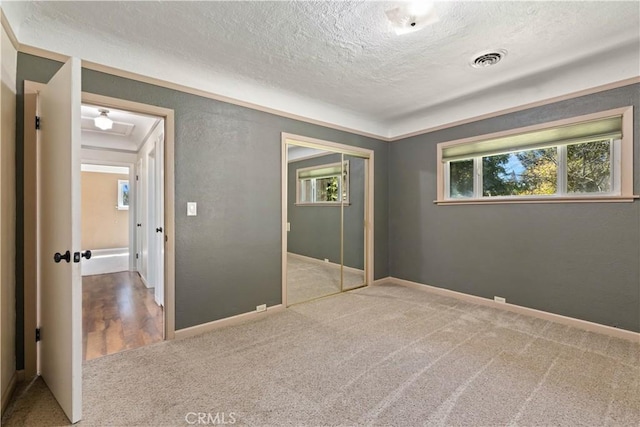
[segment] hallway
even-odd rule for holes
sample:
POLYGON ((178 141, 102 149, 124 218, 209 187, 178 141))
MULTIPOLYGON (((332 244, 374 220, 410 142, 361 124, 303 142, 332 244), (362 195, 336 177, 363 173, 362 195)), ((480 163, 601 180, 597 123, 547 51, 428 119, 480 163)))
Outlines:
POLYGON ((137 273, 127 271, 116 273, 88 276, 83 277, 83 360, 87 361, 106 355, 162 341, 163 337, 163 309, 154 302, 154 289, 145 287, 137 273))

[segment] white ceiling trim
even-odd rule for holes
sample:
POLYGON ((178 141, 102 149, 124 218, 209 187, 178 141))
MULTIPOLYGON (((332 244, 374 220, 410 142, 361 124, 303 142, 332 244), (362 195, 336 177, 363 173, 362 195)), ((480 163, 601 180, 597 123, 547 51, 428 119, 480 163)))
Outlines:
POLYGON ((2 12, 2 25, 18 46, 20 52, 61 60, 71 55, 83 58, 83 67, 158 85, 294 119, 387 141, 395 140, 451 126, 528 108, 532 105, 541 105, 553 101, 600 91, 602 87, 617 87, 636 82, 640 73, 636 57, 636 40, 623 43, 612 51, 602 51, 607 55, 607 60, 591 61, 577 79, 570 65, 594 58, 571 58, 562 66, 546 70, 551 78, 544 80, 529 81, 531 73, 492 88, 484 88, 476 92, 460 94, 453 98, 396 120, 379 121, 358 113, 277 89, 269 88, 245 81, 234 80, 224 75, 212 75, 211 70, 189 66, 189 72, 184 72, 185 64, 147 52, 128 49, 125 57, 120 49, 117 56, 113 51, 119 46, 106 46, 106 52, 98 52, 94 49, 89 49, 90 43, 47 46, 48 40, 37 40, 39 47, 19 43, 4 12, 2 12))
MULTIPOLYGON (((192 86, 176 83, 149 75, 128 71, 112 66, 82 59, 82 67, 84 68, 154 85, 219 101, 252 109, 296 120, 372 138, 388 141, 385 128, 377 121, 376 129, 377 133, 365 131, 359 128, 344 126, 337 123, 306 116, 297 113, 293 113, 231 97, 192 86)), ((62 62, 68 60, 70 56, 45 49, 20 43, 19 52, 62 62)), ((336 110, 332 107, 335 115, 336 110)))
MULTIPOLYGON (((470 116, 457 120, 445 120, 440 124, 418 128, 412 131, 401 133, 402 129, 396 129, 397 135, 388 137, 389 131, 378 134, 368 133, 357 129, 344 127, 329 122, 325 122, 296 114, 291 114, 266 107, 223 96, 210 92, 127 71, 121 70, 117 68, 83 60, 81 64, 84 68, 159 86, 207 98, 266 112, 288 118, 377 139, 388 142, 394 142, 402 139, 485 119, 528 109, 548 104, 630 85, 640 83, 640 75, 559 95, 525 103, 519 103, 515 106, 470 116)), ((69 56, 28 45, 19 44, 19 52, 41 57, 65 63, 69 56)), ((422 122, 422 126, 426 124, 422 122)))
POLYGON ((501 116, 512 113, 555 103, 618 88, 640 83, 640 76, 630 78, 582 90, 551 98, 547 98, 539 101, 522 104, 512 108, 508 108, 455 121, 449 122, 444 124, 399 135, 392 138, 388 138, 388 142, 395 142, 407 138, 420 135, 469 123, 501 116))
POLYGON ((532 80, 531 75, 524 75, 514 81, 502 83, 497 88, 487 88, 474 93, 466 94, 442 104, 431 107, 421 112, 388 124, 390 139, 395 140, 417 133, 425 133, 426 129, 444 126, 449 127, 454 123, 470 118, 474 121, 480 117, 497 116, 499 112, 508 110, 512 112, 530 108, 532 104, 541 105, 578 96, 634 83, 640 75, 640 66, 638 60, 629 60, 637 55, 637 44, 627 44, 617 50, 602 52, 597 61, 590 57, 577 59, 568 64, 536 73, 537 78, 532 80), (539 81, 540 73, 549 76, 543 88, 539 81), (575 73, 576 63, 582 65, 579 79, 575 73))
POLYGON ((124 175, 129 175, 129 168, 127 167, 114 166, 91 164, 87 164, 83 163, 81 166, 81 171, 83 172, 104 173, 124 175))
POLYGON ((89 53, 71 52, 71 49, 53 50, 46 47, 36 47, 20 43, 19 52, 47 57, 46 52, 54 52, 54 57, 60 60, 74 56, 81 58, 83 67, 85 68, 146 82, 228 103, 266 112, 293 119, 330 127, 374 138, 384 137, 387 131, 383 124, 352 111, 347 110, 328 104, 304 98, 275 89, 267 88, 247 82, 237 81, 222 75, 212 75, 211 71, 199 70, 196 66, 186 73, 182 65, 166 59, 156 57, 151 53, 140 52, 129 55, 138 58, 131 63, 126 63, 121 59, 109 61, 109 66, 94 54, 89 53))

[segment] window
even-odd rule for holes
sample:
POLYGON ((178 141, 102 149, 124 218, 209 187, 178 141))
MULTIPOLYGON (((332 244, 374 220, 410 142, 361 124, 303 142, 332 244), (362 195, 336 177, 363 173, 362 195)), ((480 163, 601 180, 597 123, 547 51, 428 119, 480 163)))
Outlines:
POLYGON ((129 188, 129 180, 118 180, 118 203, 117 210, 129 210, 129 197, 130 193, 129 188))
POLYGON ((585 201, 591 199, 623 201, 633 199, 633 166, 632 107, 619 109, 495 134, 438 144, 439 169, 438 178, 438 203, 465 203, 547 201, 585 201))
POLYGON ((349 203, 348 179, 349 161, 344 161, 344 168, 341 163, 327 164, 306 168, 296 170, 298 190, 296 204, 312 204, 335 205, 339 206, 342 202, 349 203))

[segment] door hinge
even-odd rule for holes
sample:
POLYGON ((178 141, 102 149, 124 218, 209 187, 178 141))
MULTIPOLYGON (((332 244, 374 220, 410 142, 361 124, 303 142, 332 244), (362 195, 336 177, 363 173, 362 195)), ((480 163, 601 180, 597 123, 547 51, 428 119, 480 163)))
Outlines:
POLYGON ((39 116, 36 116, 35 119, 35 128, 36 130, 40 130, 41 126, 41 121, 39 116))
POLYGON ((136 253, 136 259, 139 259, 139 255, 140 254, 136 253))
POLYGON ((35 341, 38 342, 41 340, 41 330, 40 328, 36 328, 35 333, 35 341))
POLYGON ((140 180, 139 179, 139 177, 137 174, 136 176, 136 181, 140 180))

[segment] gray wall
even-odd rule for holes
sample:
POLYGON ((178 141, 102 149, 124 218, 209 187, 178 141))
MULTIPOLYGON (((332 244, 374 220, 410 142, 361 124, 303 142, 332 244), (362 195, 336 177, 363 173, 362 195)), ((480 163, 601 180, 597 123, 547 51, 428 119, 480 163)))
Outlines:
POLYGON ((588 203, 437 206, 433 202, 436 198, 436 143, 490 133, 630 105, 634 106, 634 187, 636 195, 640 188, 640 85, 636 84, 604 92, 467 124, 406 139, 391 144, 389 173, 390 239, 390 274, 395 277, 489 298, 502 295, 511 303, 635 331, 640 331, 640 203, 588 203))
MULTIPOLYGON (((341 162, 341 154, 330 154, 330 155, 288 163, 288 219, 291 225, 291 230, 288 234, 288 251, 294 253, 320 259, 328 258, 331 263, 340 263, 340 237, 341 220, 340 207, 326 206, 296 206, 296 170, 308 167, 341 162)), ((344 260, 345 266, 364 269, 364 223, 364 159, 345 155, 345 160, 349 161, 349 193, 350 204, 344 206, 344 260)))
MULTIPOLYGON (((176 328, 180 329, 254 310, 257 304, 280 304, 281 297, 281 131, 375 150, 375 278, 388 277, 388 177, 387 166, 389 145, 381 141, 273 115, 181 92, 89 70, 82 70, 82 89, 87 92, 170 108, 175 111, 176 233, 176 328), (198 217, 186 217, 186 201, 198 201, 198 217)), ((17 80, 19 89, 17 111, 23 111, 23 80, 46 82, 62 64, 31 55, 19 54, 17 80)), ((22 241, 18 241, 17 269, 17 340, 18 370, 23 367, 23 276, 22 241)), ((22 207, 23 117, 18 113, 17 128, 18 206, 22 207)), ((22 210, 18 209, 17 235, 22 236, 22 210)))

